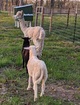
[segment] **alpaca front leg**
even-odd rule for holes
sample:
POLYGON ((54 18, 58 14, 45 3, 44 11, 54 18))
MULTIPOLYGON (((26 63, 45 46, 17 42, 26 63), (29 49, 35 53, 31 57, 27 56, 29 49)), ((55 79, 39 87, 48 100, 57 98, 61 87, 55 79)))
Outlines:
POLYGON ((15 20, 15 27, 19 28, 19 21, 15 20))
POLYGON ((38 84, 34 83, 34 101, 36 101, 37 97, 38 99, 37 92, 38 92, 37 85, 38 84))
POLYGON ((27 90, 30 90, 31 88, 31 78, 32 80, 31 76, 29 76, 28 85, 27 90))
POLYGON ((17 21, 15 19, 15 27, 17 27, 17 21))

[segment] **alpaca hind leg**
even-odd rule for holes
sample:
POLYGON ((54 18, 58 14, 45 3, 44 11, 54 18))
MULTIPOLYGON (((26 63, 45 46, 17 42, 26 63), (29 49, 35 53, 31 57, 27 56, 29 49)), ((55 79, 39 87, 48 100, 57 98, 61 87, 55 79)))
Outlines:
POLYGON ((28 85, 27 90, 30 90, 31 88, 31 78, 32 80, 31 76, 29 76, 28 85))
POLYGON ((45 87, 45 83, 48 77, 47 71, 45 74, 46 74, 44 78, 42 80, 41 92, 40 96, 43 96, 44 95, 45 87))
POLYGON ((45 85, 45 80, 43 78, 41 88, 41 92, 40 97, 44 95, 45 85))
POLYGON ((28 70, 26 65, 26 72, 28 75, 28 70))
POLYGON ((33 86, 33 90, 36 90, 34 88, 34 84, 36 80, 35 79, 35 73, 33 73, 32 78, 33 86))
POLYGON ((38 84, 34 83, 34 100, 35 102, 38 97, 37 94, 38 94, 38 90, 37 85, 38 84))
POLYGON ((23 59, 23 69, 24 67, 24 57, 23 59))

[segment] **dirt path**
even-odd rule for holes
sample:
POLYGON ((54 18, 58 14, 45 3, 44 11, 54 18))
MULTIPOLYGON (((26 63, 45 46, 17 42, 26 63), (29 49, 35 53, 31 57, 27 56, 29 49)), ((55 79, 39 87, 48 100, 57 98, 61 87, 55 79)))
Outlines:
MULTIPOLYGON (((73 85, 64 84, 59 82, 57 83, 48 83, 46 84, 45 95, 48 96, 53 97, 53 99, 59 99, 60 101, 60 99, 64 101, 73 102, 74 104, 75 105, 80 105, 80 87, 76 87, 73 85)), ((7 89, 9 88, 5 86, 7 85, 1 84, 0 84, 0 95, 4 95, 5 94, 10 90, 7 89)), ((0 98, 0 103, 1 103, 5 100, 3 99, 1 100, 0 98)), ((13 87, 12 90, 10 91, 13 91, 13 87)), ((24 92, 25 94, 26 89, 24 92)), ((11 85, 10 88, 11 90, 11 85)), ((39 88, 40 90, 40 85, 39 88)), ((8 85, 10 85, 9 83, 8 85)))
POLYGON ((47 85, 46 88, 46 95, 50 96, 56 99, 61 99, 66 101, 70 101, 74 103, 76 105, 80 105, 80 88, 79 88, 72 86, 61 84, 62 83, 58 84, 51 83, 47 85))

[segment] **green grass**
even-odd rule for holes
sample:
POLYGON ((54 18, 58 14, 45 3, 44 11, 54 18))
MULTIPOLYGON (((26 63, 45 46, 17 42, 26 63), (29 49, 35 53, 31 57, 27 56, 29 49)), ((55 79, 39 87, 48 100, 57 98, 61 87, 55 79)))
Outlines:
MULTIPOLYGON (((1 90, 3 83, 5 88, 6 86, 7 92, 8 93, 0 95, 0 99, 1 105, 74 105, 74 102, 61 99, 54 98, 49 96, 48 95, 38 99, 35 103, 33 100, 33 91, 28 91, 26 90, 28 82, 27 83, 28 75, 27 76, 26 73, 25 69, 22 68, 22 60, 21 53, 22 41, 21 36, 22 38, 23 34, 20 29, 15 28, 14 25, 14 19, 6 13, 0 13, 0 55, 0 88, 1 90)), ((48 72, 49 77, 47 83, 48 84, 60 81, 65 81, 66 83, 67 84, 72 85, 72 83, 75 87, 79 87, 80 85, 80 44, 77 39, 74 44, 70 38, 73 38, 73 29, 71 30, 73 23, 74 17, 69 18, 71 19, 69 26, 71 28, 65 29, 56 29, 56 27, 60 27, 62 23, 64 25, 65 25, 66 17, 64 16, 63 15, 61 19, 60 16, 55 16, 54 21, 53 19, 55 27, 54 28, 50 35, 47 33, 50 33, 46 30, 46 35, 43 52, 42 58, 45 62, 47 66, 48 72), (65 38, 66 36, 66 40, 65 38)), ((48 29, 49 23, 48 24, 49 21, 47 17, 45 20, 44 29, 47 29, 48 29)), ((79 100, 80 99, 80 95, 76 93, 75 98, 76 96, 79 100)), ((78 23, 78 27, 80 26, 80 22, 78 23)), ((79 18, 78 17, 78 21, 80 21, 79 18)), ((79 34, 76 35, 79 37, 79 34)), ((80 32, 79 30, 77 33, 80 32)))

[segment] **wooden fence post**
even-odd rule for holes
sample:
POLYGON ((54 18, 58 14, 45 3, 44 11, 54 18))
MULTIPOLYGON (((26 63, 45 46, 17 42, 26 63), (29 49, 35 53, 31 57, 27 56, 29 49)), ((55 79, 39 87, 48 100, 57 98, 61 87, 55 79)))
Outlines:
POLYGON ((0 12, 2 10, 2 6, 3 2, 4 1, 0 0, 0 12))
POLYGON ((75 37, 76 31, 77 19, 77 5, 76 3, 75 13, 75 17, 74 28, 74 33, 73 40, 73 44, 75 41, 75 37))
POLYGON ((68 28, 69 24, 69 20, 70 12, 70 8, 68 9, 67 20, 67 25, 66 25, 68 28))
POLYGON ((51 7, 51 12, 50 21, 49 30, 49 34, 52 30, 52 23, 53 13, 53 9, 51 7))
POLYGON ((41 16, 42 14, 41 21, 41 25, 43 28, 44 20, 44 7, 42 7, 42 12, 41 16))
POLYGON ((49 30, 49 34, 52 30, 52 23, 53 13, 54 1, 55 0, 51 0, 50 7, 50 21, 49 30))
POLYGON ((36 6, 36 10, 35 19, 35 26, 37 26, 38 22, 38 11, 39 11, 36 6))

